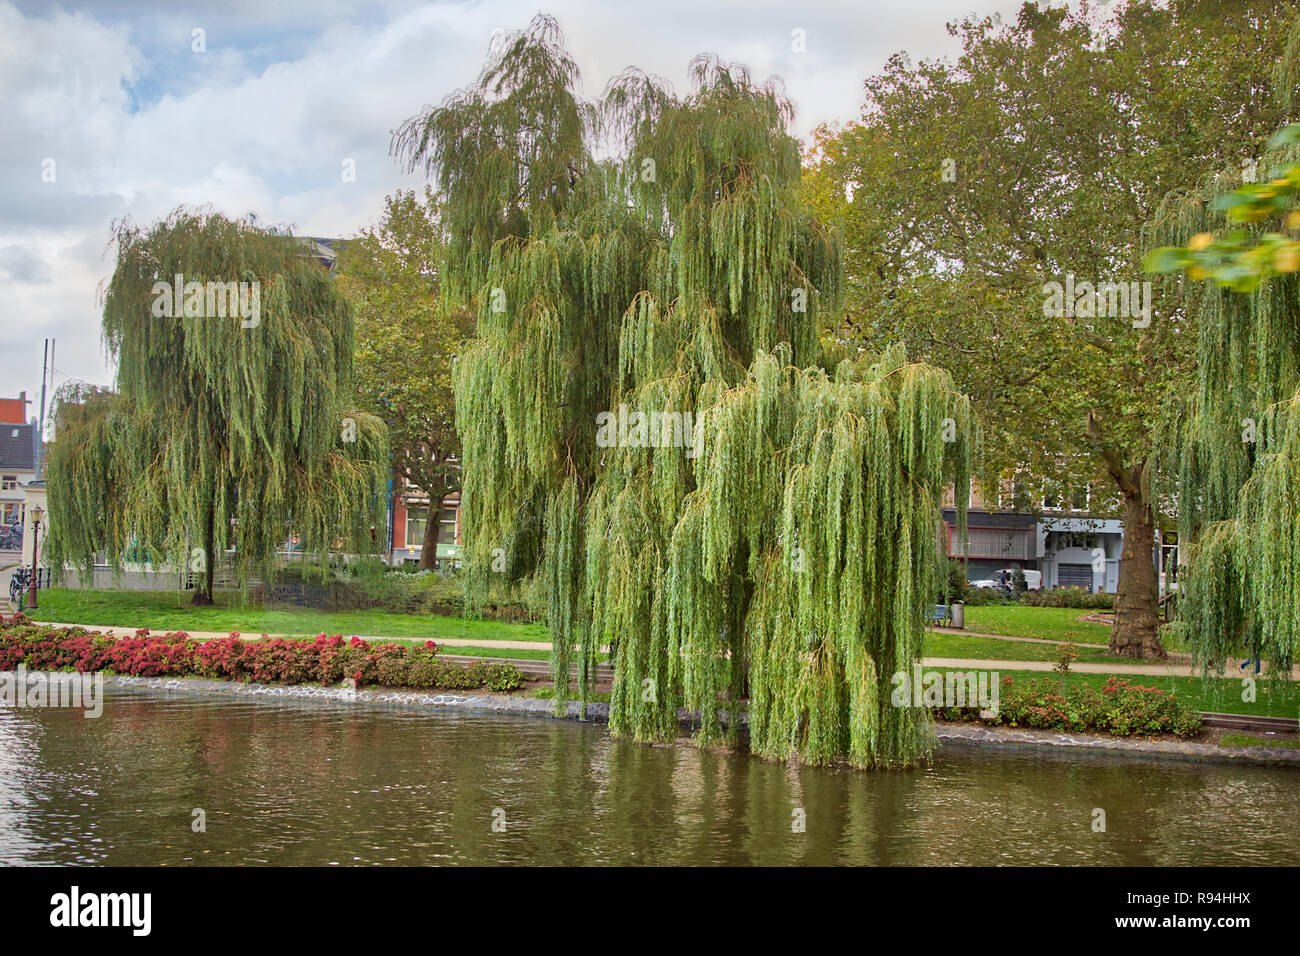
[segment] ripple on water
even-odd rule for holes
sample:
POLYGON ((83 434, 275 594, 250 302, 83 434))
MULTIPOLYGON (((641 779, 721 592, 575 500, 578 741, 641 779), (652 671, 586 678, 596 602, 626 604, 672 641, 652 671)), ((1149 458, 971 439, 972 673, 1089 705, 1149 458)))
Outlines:
POLYGON ((1300 864, 1300 776, 1287 770, 1110 759, 1094 755, 1022 755, 965 748, 942 751, 933 766, 910 772, 871 773, 795 767, 698 749, 685 742, 655 747, 611 740, 600 725, 505 715, 357 706, 284 698, 247 699, 109 689, 103 717, 87 721, 77 711, 0 709, 0 863, 405 865, 470 863, 629 864, 1291 864, 1300 864), (1107 832, 1092 833, 1093 809, 1106 810, 1107 832), (196 808, 206 813, 206 833, 191 829, 196 808), (799 810, 807 824, 802 834, 791 829, 799 810))

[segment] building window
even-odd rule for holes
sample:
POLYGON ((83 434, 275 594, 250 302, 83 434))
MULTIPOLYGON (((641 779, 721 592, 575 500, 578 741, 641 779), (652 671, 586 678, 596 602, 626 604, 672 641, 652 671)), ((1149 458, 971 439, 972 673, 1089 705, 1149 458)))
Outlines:
POLYGON ((1176 584, 1178 580, 1178 573, 1179 549, 1177 532, 1167 532, 1162 536, 1161 553, 1161 570, 1164 576, 1164 584, 1167 588, 1170 584, 1176 584))
POLYGON ((456 508, 441 508, 439 516, 439 523, 437 543, 443 545, 454 545, 456 529, 456 508))
POLYGON ((1034 540, 1029 532, 1014 530, 971 528, 968 532, 969 547, 964 552, 959 538, 954 534, 951 539, 949 551, 950 556, 974 558, 991 558, 1000 560, 1013 559, 1029 560, 1034 557, 1034 540))
POLYGON ((408 548, 419 547, 423 545, 428 508, 408 506, 407 513, 405 542, 408 548))
POLYGON ((999 483, 998 502, 999 510, 1018 512, 1030 511, 1031 503, 1031 495, 1025 471, 1018 471, 1009 479, 1005 479, 999 483))
POLYGON ((1062 496, 1060 483, 1052 480, 1046 480, 1043 486, 1043 493, 1041 501, 1041 506, 1046 510, 1056 510, 1060 508, 1062 496))
POLYGON ((3 507, 2 515, 0 515, 1 523, 5 526, 10 526, 16 524, 21 524, 21 505, 18 503, 5 503, 3 507))
POLYGON ((1085 485, 1081 488, 1073 489, 1070 494, 1069 503, 1070 510, 1080 511, 1084 511, 1088 510, 1090 502, 1090 490, 1089 486, 1085 485))
POLYGON ((2 475, 0 478, 0 490, 10 491, 17 489, 18 480, 16 475, 2 475))
POLYGON ((1057 544, 1058 550, 1074 549, 1091 550, 1096 547, 1094 535, 1084 532, 1057 532, 1057 544))

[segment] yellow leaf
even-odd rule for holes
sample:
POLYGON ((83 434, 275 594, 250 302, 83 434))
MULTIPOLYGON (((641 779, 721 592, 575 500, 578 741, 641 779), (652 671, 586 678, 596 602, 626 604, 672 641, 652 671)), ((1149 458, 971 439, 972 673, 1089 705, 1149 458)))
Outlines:
POLYGON ((1300 245, 1289 244, 1277 249, 1274 255, 1274 265, 1278 272, 1288 273, 1300 270, 1300 245))
POLYGON ((1200 251, 1210 246, 1213 241, 1213 233, 1203 232, 1193 236, 1188 243, 1188 249, 1192 251, 1200 251))

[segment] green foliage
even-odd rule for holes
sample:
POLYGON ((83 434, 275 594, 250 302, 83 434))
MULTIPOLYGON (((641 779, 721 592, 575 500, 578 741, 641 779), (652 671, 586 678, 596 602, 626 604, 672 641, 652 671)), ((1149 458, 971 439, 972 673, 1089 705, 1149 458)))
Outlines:
POLYGON ((1041 589, 1034 591, 1027 591, 1020 597, 1020 602, 1028 606, 1066 608, 1113 610, 1115 606, 1115 594, 1111 592, 1090 592, 1084 587, 1061 587, 1050 589, 1041 589))
POLYGON ((1080 650, 1075 644, 1069 642, 1058 645, 1057 659, 1052 667, 1059 675, 1063 682, 1068 675, 1071 667, 1080 658, 1080 650))
POLYGON ((97 392, 76 382, 61 388, 55 403, 56 435, 47 466, 51 519, 47 555, 56 569, 68 562, 87 571, 101 549, 112 566, 142 552, 155 561, 202 571, 200 594, 210 597, 216 559, 230 550, 231 571, 240 583, 256 573, 269 582, 276 572, 276 549, 297 534, 304 552, 322 559, 340 543, 366 551, 373 546, 372 529, 383 527, 383 498, 387 477, 384 424, 352 407, 352 312, 330 278, 291 235, 215 214, 179 210, 147 230, 122 222, 114 230, 118 261, 105 293, 102 332, 117 367, 117 393, 97 392), (188 282, 260 282, 260 319, 248 327, 237 318, 186 316, 177 302, 172 317, 155 314, 155 282, 170 284, 178 273, 188 282), (355 424, 355 441, 342 441, 346 418, 355 424), (194 550, 201 549, 204 567, 195 568, 194 550))
POLYGON ((751 748, 766 756, 869 765, 916 762, 929 748, 926 717, 887 706, 889 674, 920 656, 924 612, 941 582, 935 539, 943 481, 966 488, 971 424, 968 405, 941 372, 909 363, 901 349, 846 362, 823 346, 822 333, 835 319, 841 281, 838 241, 798 202, 799 153, 786 128, 792 108, 775 81, 757 85, 743 68, 703 56, 692 62, 693 91, 684 98, 637 70, 614 79, 599 102, 585 103, 573 92, 578 77, 553 21, 543 17, 496 48, 477 85, 401 126, 393 147, 412 165, 433 172, 444 195, 450 241, 443 287, 476 310, 479 339, 459 360, 456 376, 457 419, 465 454, 463 497, 470 588, 484 594, 496 559, 509 580, 536 574, 548 595, 557 709, 570 697, 570 663, 578 663, 577 693, 586 706, 601 644, 617 648, 609 724, 614 734, 659 740, 676 734, 678 701, 702 713, 701 741, 735 740, 735 723, 724 716, 750 698, 751 748), (643 441, 602 444, 597 416, 622 406, 635 415, 668 414, 659 433, 640 424, 643 441), (597 132, 614 144, 614 158, 596 161, 597 132))
MULTIPOLYGON (((915 358, 948 368, 985 423, 976 470, 988 497, 1012 474, 1023 469, 1030 502, 1054 485, 1068 493, 1092 486, 1092 511, 1132 518, 1161 509, 1150 488, 1150 458, 1161 442, 1153 432, 1158 410, 1169 396, 1191 391, 1197 375, 1196 335, 1178 289, 1153 282, 1151 323, 1135 327, 1128 317, 1044 317, 1044 284, 1071 275, 1090 282, 1140 280, 1142 252, 1168 242, 1142 233, 1167 194, 1194 190, 1208 167, 1241 160, 1257 155, 1259 131, 1285 121, 1289 107, 1271 92, 1276 66, 1299 55, 1289 28, 1295 4, 1283 1, 1135 0, 1105 9, 1026 3, 1011 21, 971 16, 950 28, 962 47, 954 59, 912 62, 900 54, 868 81, 861 121, 819 133, 804 191, 823 218, 840 226, 845 236, 848 311, 840 337, 870 349, 901 340, 915 358)), ((1137 575, 1138 561, 1121 564, 1119 620, 1132 621, 1144 647, 1155 631, 1156 582, 1137 575)))
POLYGON ((1147 261, 1153 271, 1187 272, 1187 297, 1198 318, 1199 389, 1170 404, 1164 423, 1165 452, 1160 459, 1162 489, 1179 504, 1181 540, 1195 542, 1194 559, 1186 563, 1176 636, 1207 669, 1223 670, 1230 656, 1262 657, 1276 675, 1289 675, 1300 638, 1300 424, 1300 303, 1300 279, 1300 243, 1268 228, 1268 220, 1282 218, 1291 229, 1300 224, 1296 186, 1300 181, 1297 159, 1300 126, 1290 126, 1274 137, 1263 164, 1275 168, 1269 183, 1237 186, 1223 173, 1210 177, 1197 196, 1170 200, 1160 224, 1160 238, 1182 240, 1186 245, 1161 247, 1147 261), (1233 230, 1216 239, 1211 230, 1218 215, 1253 227, 1233 230))
MULTIPOLYGON (((968 607, 980 607, 992 605, 1010 605, 1016 603, 1001 590, 994 588, 982 588, 968 587, 965 593, 964 602, 968 607)), ((968 618, 967 627, 971 627, 968 618)))
POLYGON ((946 708, 938 711, 938 716, 952 720, 981 720, 986 723, 1016 727, 1020 726, 1069 732, 1107 732, 1116 736, 1152 736, 1166 734, 1191 738, 1200 733, 1202 722, 1199 712, 1181 697, 1163 689, 1133 684, 1129 680, 1110 677, 1101 689, 1085 683, 1070 683, 1064 686, 1045 678, 1016 683, 1010 676, 1002 677, 996 716, 982 717, 977 709, 946 708))
POLYGON ((938 603, 950 604, 954 603, 965 602, 969 593, 972 589, 969 584, 965 561, 955 558, 948 558, 946 567, 947 575, 941 595, 942 600, 938 603))
MULTIPOLYGON (((455 428, 451 375, 453 360, 474 325, 467 310, 452 307, 440 291, 439 277, 445 246, 438 205, 428 188, 422 202, 414 192, 400 192, 387 198, 381 222, 348 242, 339 257, 338 284, 356 309, 356 385, 359 404, 387 425, 395 471, 414 488, 429 491, 434 499, 459 486, 459 441, 455 428)), ((431 567, 436 555, 431 537, 421 557, 421 567, 431 567)), ((426 527, 436 534, 437 523, 430 521, 426 527)))

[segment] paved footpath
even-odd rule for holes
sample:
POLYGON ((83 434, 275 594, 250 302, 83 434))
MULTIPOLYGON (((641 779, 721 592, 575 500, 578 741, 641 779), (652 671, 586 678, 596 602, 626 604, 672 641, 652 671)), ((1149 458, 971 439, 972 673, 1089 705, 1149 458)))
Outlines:
MULTIPOLYGON (((1073 673, 1114 674, 1156 677, 1201 677, 1201 672, 1183 654, 1165 662, 1141 663, 1118 663, 1074 662, 1070 669, 1073 673)), ((922 666, 940 668, 948 667, 981 670, 1052 672, 1055 664, 1050 661, 1022 661, 1018 660, 928 657, 922 660, 922 666)), ((447 638, 432 638, 439 646, 493 648, 505 650, 551 651, 551 642, 447 638)), ((946 629, 937 633, 950 633, 990 639, 1040 643, 1062 643, 1045 639, 1012 637, 946 629)), ((82 627, 87 629, 130 633, 137 629, 129 626, 35 622, 42 625, 65 628, 82 627)), ((1254 676, 1251 670, 1241 671, 1241 660, 1230 660, 1224 677, 1254 676)), ((192 637, 199 639, 216 639, 228 637, 230 632, 186 631, 192 637)), ((371 642, 396 640, 400 641, 423 640, 415 638, 360 635, 371 642)), ((263 633, 240 633, 244 640, 260 639, 263 633)), ((1292 670, 1292 679, 1300 680, 1300 663, 1292 670)), ((293 635, 268 633, 267 637, 288 637, 293 635)), ((1079 644, 1083 647, 1105 647, 1101 645, 1079 644)))
MULTIPOLYGON (((1201 669, 1186 660, 1173 660, 1159 663, 1122 663, 1116 664, 1089 662, 1076 662, 1070 665, 1070 673, 1113 674, 1160 677, 1201 677, 1201 669)), ((962 658, 927 658, 923 659, 924 666, 934 667, 956 667, 983 670, 1050 672, 1054 670, 1054 663, 1049 661, 982 660, 962 658)), ((1241 660, 1231 660, 1222 678, 1233 678, 1255 676, 1252 669, 1240 670, 1241 660)), ((1292 680, 1300 680, 1300 664, 1292 669, 1292 680)), ((1267 679, 1262 671, 1259 679, 1267 679)))

